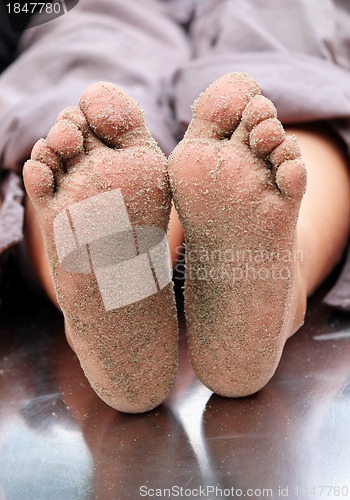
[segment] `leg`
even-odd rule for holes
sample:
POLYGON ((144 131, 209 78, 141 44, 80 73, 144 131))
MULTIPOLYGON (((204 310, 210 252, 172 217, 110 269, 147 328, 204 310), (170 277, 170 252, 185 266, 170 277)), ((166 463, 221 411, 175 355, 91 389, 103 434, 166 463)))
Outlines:
POLYGON ((174 200, 184 226, 187 256, 185 298, 185 306, 192 363, 199 378, 215 392, 228 396, 243 396, 257 391, 267 383, 277 367, 286 339, 300 327, 304 318, 307 297, 321 282, 339 258, 346 242, 349 228, 350 189, 345 157, 336 141, 320 127, 300 127, 294 130, 300 140, 310 179, 304 200, 306 174, 296 141, 286 136, 271 102, 262 96, 256 83, 247 74, 229 74, 219 79, 204 92, 195 105, 193 119, 183 140, 172 154, 169 163, 174 200))
POLYGON ((173 204, 172 207, 169 224, 168 233, 168 241, 171 257, 173 269, 176 263, 179 256, 179 249, 182 247, 184 238, 183 229, 177 212, 173 204))
POLYGON ((29 197, 27 197, 25 203, 25 227, 24 236, 26 240, 26 245, 28 253, 37 277, 46 294, 58 309, 60 309, 57 299, 50 271, 50 266, 48 256, 45 247, 39 224, 34 207, 29 197))
POLYGON ((341 257, 348 239, 350 224, 350 192, 349 161, 342 143, 326 125, 318 124, 290 126, 285 127, 286 133, 296 136, 307 171, 307 187, 300 209, 298 223, 298 246, 304 255, 303 268, 306 291, 308 297, 312 294, 330 272, 341 257))
POLYGON ((286 126, 286 133, 294 135, 297 139, 307 171, 307 188, 300 207, 297 229, 297 245, 302 257, 300 272, 302 276, 299 299, 295 318, 290 335, 296 332, 303 322, 306 305, 306 298, 312 294, 327 276, 341 257, 348 240, 350 225, 350 187, 349 160, 346 155, 344 146, 340 140, 326 124, 311 124, 296 126, 286 126))

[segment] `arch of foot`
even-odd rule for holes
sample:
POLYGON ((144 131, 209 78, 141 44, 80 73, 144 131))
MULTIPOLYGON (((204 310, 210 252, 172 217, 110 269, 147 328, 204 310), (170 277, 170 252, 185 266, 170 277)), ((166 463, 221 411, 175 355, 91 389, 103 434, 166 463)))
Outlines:
POLYGON ((53 227, 56 247, 61 268, 65 271, 86 274, 95 273, 97 282, 106 311, 114 310, 144 299, 160 291, 171 282, 172 276, 166 232, 161 228, 152 226, 132 227, 120 189, 115 189, 83 200, 68 207, 60 212, 54 220, 53 227))

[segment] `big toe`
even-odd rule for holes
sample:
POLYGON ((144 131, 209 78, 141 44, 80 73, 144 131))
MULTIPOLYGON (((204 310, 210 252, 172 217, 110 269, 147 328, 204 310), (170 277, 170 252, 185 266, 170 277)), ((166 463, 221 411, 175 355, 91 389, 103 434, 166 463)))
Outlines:
POLYGON ((238 72, 233 72, 225 75, 218 79, 203 92, 194 104, 193 109, 193 119, 186 134, 186 138, 206 137, 220 139, 230 137, 238 126, 242 118, 242 114, 248 103, 254 96, 260 94, 260 87, 251 76, 246 73, 238 72))
POLYGON ((135 100, 120 88, 111 83, 105 82, 99 82, 92 85, 85 90, 80 100, 80 107, 84 114, 91 128, 97 136, 110 147, 119 148, 137 144, 143 139, 151 139, 150 134, 145 125, 143 113, 141 109, 135 100))

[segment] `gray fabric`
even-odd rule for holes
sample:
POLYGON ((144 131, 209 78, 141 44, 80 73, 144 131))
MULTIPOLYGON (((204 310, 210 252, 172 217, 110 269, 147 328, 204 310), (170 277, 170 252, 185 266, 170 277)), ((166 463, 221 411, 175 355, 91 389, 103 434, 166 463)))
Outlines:
MULTIPOLYGON (((248 71, 258 80, 264 92, 276 105, 279 117, 285 123, 328 120, 350 148, 350 3, 346 0, 207 0, 136 0, 130 3, 122 0, 81 0, 79 5, 68 14, 48 24, 28 30, 22 38, 17 61, 0 77, 0 161, 2 167, 20 174, 23 162, 37 138, 46 135, 58 112, 64 107, 77 102, 82 91, 88 84, 100 80, 110 80, 120 85, 138 101, 144 109, 149 127, 165 152, 169 153, 175 144, 177 123, 190 121, 192 101, 216 78, 229 71, 248 71), (174 105, 175 117, 171 112, 171 100, 174 105)), ((338 307, 350 308, 350 287, 350 264, 347 264, 337 286, 331 293, 329 302, 338 307)), ((21 218, 18 212, 17 225, 21 234, 21 218)))
POLYGON ((21 185, 20 179, 14 172, 8 172, 3 175, 1 180, 2 188, 6 195, 0 209, 0 254, 22 240, 23 236, 23 231, 24 209, 22 204, 24 195, 21 185))
POLYGON ((77 103, 82 92, 88 85, 100 80, 111 81, 118 84, 139 102, 144 110, 148 125, 165 150, 169 153, 174 146, 173 125, 167 103, 169 82, 173 71, 189 57, 189 44, 181 28, 169 19, 165 7, 155 0, 138 0, 132 3, 121 0, 80 0, 79 5, 67 14, 47 24, 27 30, 22 37, 19 47, 19 58, 0 77, 0 154, 3 167, 20 171, 23 160, 27 157, 34 142, 39 138, 46 135, 58 112, 66 106, 77 103))
POLYGON ((195 98, 215 79, 230 71, 247 71, 260 83, 264 95, 271 99, 277 108, 279 119, 285 123, 340 119, 346 120, 346 124, 337 121, 334 125, 350 146, 349 128, 350 108, 350 3, 346 0, 335 2, 331 0, 291 0, 284 2, 277 0, 222 0, 214 1, 204 0, 192 24, 190 34, 195 58, 181 67, 176 74, 174 90, 178 120, 186 123, 190 120, 191 114, 190 106, 195 98))

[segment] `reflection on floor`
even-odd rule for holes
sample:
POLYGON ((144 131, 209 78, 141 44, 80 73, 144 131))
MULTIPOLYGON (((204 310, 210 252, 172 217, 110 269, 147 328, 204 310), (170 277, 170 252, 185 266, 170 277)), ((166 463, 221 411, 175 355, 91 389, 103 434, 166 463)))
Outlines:
POLYGON ((0 499, 12 500, 131 499, 142 497, 174 498, 182 493, 185 498, 223 498, 233 494, 255 498, 313 498, 350 496, 350 316, 332 311, 321 303, 322 291, 311 300, 306 323, 300 332, 288 341, 277 373, 267 387, 254 396, 237 400, 226 399, 214 395, 194 377, 186 352, 186 339, 182 331, 179 375, 175 387, 164 404, 154 411, 140 415, 124 415, 110 408, 100 401, 86 381, 75 356, 64 339, 62 317, 48 303, 33 301, 26 307, 3 307, 0 316, 0 499))

